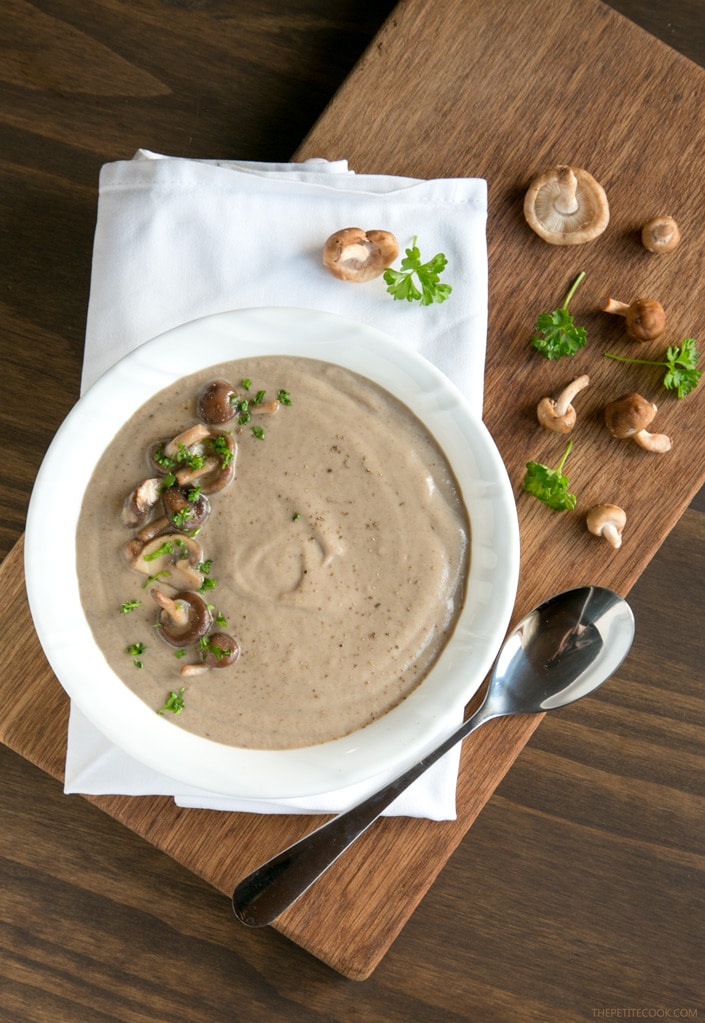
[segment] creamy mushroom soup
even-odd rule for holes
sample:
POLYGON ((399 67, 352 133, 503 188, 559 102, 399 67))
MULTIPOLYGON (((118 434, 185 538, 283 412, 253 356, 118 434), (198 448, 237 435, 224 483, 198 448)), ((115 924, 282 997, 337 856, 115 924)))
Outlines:
POLYGON ((399 401, 368 379, 327 362, 294 357, 263 356, 210 367, 161 391, 124 426, 106 450, 87 489, 77 529, 77 562, 81 599, 94 636, 112 669, 140 698, 174 724, 218 742, 248 748, 279 749, 302 747, 341 737, 374 721, 404 699, 424 679, 451 635, 462 605, 469 560, 469 521, 448 461, 422 423, 399 401), (221 382, 231 420, 200 427, 198 395, 215 379, 221 382), (185 509, 166 508, 164 498, 178 491, 185 509), (202 605, 194 610, 187 595, 199 591, 202 605), (198 495, 204 514, 195 518, 198 495))

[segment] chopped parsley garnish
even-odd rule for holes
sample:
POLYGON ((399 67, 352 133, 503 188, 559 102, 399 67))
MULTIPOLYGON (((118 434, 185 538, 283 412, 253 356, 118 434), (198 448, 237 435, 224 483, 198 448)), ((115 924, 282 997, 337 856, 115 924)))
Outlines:
POLYGON ((294 512, 292 516, 292 521, 298 521, 300 517, 300 513, 298 512, 294 512))
POLYGON ((217 645, 207 636, 204 636, 199 639, 199 646, 201 650, 212 653, 219 660, 232 654, 232 648, 224 648, 217 645))
POLYGON ((163 714, 167 711, 177 714, 183 710, 185 705, 183 695, 186 689, 182 687, 177 691, 170 691, 167 699, 162 707, 156 713, 163 714))
POLYGON ((192 509, 188 507, 185 507, 173 513, 170 517, 172 524, 178 528, 183 528, 187 522, 192 513, 192 509))
POLYGON ((162 577, 166 576, 170 576, 170 571, 165 569, 148 577, 141 587, 142 589, 146 589, 151 583, 162 577))
POLYGON ((205 461, 204 455, 193 452, 187 447, 183 443, 179 443, 178 450, 176 458, 179 463, 183 463, 190 468, 195 470, 203 468, 205 461))
POLYGON ((165 454, 163 444, 158 444, 154 450, 152 458, 156 464, 163 468, 171 468, 174 464, 174 460, 165 454))
POLYGON ((139 659, 146 649, 145 644, 141 642, 137 642, 128 645, 125 649, 125 652, 133 658, 133 663, 136 668, 142 668, 142 661, 139 659))
POLYGON ((213 559, 209 559, 205 561, 198 564, 198 570, 205 574, 209 574, 212 568, 213 559))
POLYGON ((255 437, 260 440, 264 438, 264 430, 260 425, 256 425, 251 427, 252 432, 255 437))
POLYGON ((292 403, 291 397, 289 392, 283 389, 280 389, 277 394, 277 398, 282 405, 290 406, 292 403))
POLYGON ((198 501, 201 495, 202 487, 200 484, 196 484, 187 491, 187 500, 192 503, 198 501))
POLYGON ((221 460, 221 468, 226 468, 233 459, 233 454, 226 438, 223 434, 218 434, 210 440, 211 447, 221 460))
POLYGON ((241 386, 242 386, 244 390, 248 391, 251 385, 251 380, 248 378, 244 378, 241 382, 241 386))
POLYGON ((120 610, 120 614, 127 614, 143 604, 140 600, 128 600, 121 605, 120 610))
POLYGON ((160 488, 162 491, 167 490, 174 486, 177 482, 175 474, 171 470, 163 477, 162 482, 160 488))
POLYGON ((173 544, 169 541, 165 541, 158 549, 148 554, 144 554, 144 561, 150 561, 155 560, 164 555, 173 553, 173 544))
POLYGON ((263 403, 266 392, 263 390, 259 390, 256 394, 254 400, 254 404, 258 405, 263 403))

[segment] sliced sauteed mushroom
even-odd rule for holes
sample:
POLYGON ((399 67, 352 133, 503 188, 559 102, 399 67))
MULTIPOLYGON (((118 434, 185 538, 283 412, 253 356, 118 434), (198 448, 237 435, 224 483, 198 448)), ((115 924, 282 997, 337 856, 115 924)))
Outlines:
POLYGON ((148 577, 159 577, 161 582, 175 589, 199 589, 203 583, 204 575, 198 566, 203 563, 203 550, 196 539, 179 533, 161 534, 144 544, 135 539, 126 547, 125 554, 132 568, 148 577))
POLYGON ((677 247, 680 241, 680 230, 675 220, 669 216, 658 216, 648 221, 642 228, 641 238, 643 246, 650 252, 660 254, 669 253, 677 247))
POLYGON ((524 199, 524 213, 528 224, 543 240, 556 245, 576 245, 594 239, 605 230, 609 221, 609 206, 604 190, 591 174, 582 169, 561 164, 541 174, 532 181, 524 199))
POLYGON ((653 340, 660 336, 666 328, 666 317, 662 305, 655 299, 639 297, 629 304, 618 301, 605 296, 602 300, 602 309, 609 313, 624 316, 627 335, 634 340, 643 342, 653 340))
POLYGON ((337 232, 328 238, 323 248, 323 263, 332 274, 342 280, 356 282, 366 282, 379 277, 396 258, 399 250, 397 240, 392 233, 382 230, 371 230, 366 232, 359 227, 350 227, 337 232))
POLYGON ((621 548, 623 530, 626 523, 626 512, 620 507, 610 503, 604 503, 593 506, 587 513, 586 522, 588 530, 593 534, 599 537, 603 537, 616 549, 621 548))
POLYGON ((212 623, 212 614, 203 598, 197 593, 186 590, 178 592, 172 599, 155 587, 149 592, 160 609, 158 617, 160 635, 170 646, 183 647, 200 640, 208 631, 212 623))
POLYGON ((569 433, 575 424, 576 418, 576 411, 572 404, 574 397, 589 384, 589 376, 583 375, 576 378, 567 385, 555 400, 549 397, 542 398, 537 407, 537 417, 540 425, 549 430, 560 433, 569 433))
POLYGON ((122 523, 129 528, 141 528, 149 521, 161 496, 162 479, 158 477, 153 477, 144 480, 128 495, 124 502, 122 512, 122 523))
POLYGON ((608 430, 614 437, 622 439, 627 438, 632 439, 644 449, 656 453, 664 453, 670 451, 672 446, 671 438, 666 435, 649 433, 647 429, 656 415, 657 406, 634 391, 620 397, 607 405, 605 409, 605 419, 608 430))

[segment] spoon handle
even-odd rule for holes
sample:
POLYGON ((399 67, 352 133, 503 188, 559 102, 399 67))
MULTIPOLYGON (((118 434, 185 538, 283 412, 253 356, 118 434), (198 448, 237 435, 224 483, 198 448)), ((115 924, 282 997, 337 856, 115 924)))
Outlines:
POLYGON ((251 928, 269 924, 302 895, 332 864, 378 817, 398 796, 457 743, 489 719, 498 715, 484 704, 441 744, 401 775, 357 805, 333 818, 260 866, 238 883, 232 897, 234 911, 239 920, 251 928))

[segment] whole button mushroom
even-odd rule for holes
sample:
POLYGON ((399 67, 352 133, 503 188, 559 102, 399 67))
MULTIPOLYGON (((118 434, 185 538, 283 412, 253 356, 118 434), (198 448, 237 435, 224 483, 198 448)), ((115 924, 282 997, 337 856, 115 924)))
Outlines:
POLYGON ((201 528, 208 519, 211 509, 210 503, 206 495, 199 492, 195 498, 191 499, 189 488, 174 485, 165 490, 162 497, 164 509, 172 529, 188 532, 201 528))
POLYGON ((660 336, 666 328, 666 317, 662 305, 655 299, 639 297, 628 304, 616 300, 606 296, 602 300, 602 307, 603 311, 625 317, 626 334, 634 340, 642 342, 653 340, 660 336))
POLYGON ((231 421, 236 416, 236 402, 237 396, 229 382, 223 379, 217 379, 208 383, 202 388, 197 397, 196 406, 198 416, 205 424, 218 425, 231 421))
POLYGON ((605 538, 614 549, 621 548, 623 531, 626 523, 626 512, 620 507, 610 503, 602 503, 592 507, 587 511, 586 522, 588 530, 594 535, 605 538))
POLYGON ((524 215, 529 226, 544 240, 555 245, 575 245, 585 243, 599 236, 609 224, 609 206, 604 189, 588 171, 567 165, 560 165, 544 172, 533 179, 524 199, 524 215))
POLYGON ((239 659, 240 651, 239 645, 230 635, 220 632, 216 632, 204 638, 201 644, 201 659, 208 667, 217 668, 227 667, 239 659))
POLYGON ((357 227, 350 227, 337 232, 326 240, 323 251, 323 263, 332 274, 342 280, 361 283, 369 281, 379 277, 398 255, 398 245, 396 237, 388 231, 375 229, 367 231, 357 227))
POLYGON ((645 450, 656 453, 664 453, 670 451, 672 447, 671 439, 667 435, 649 433, 647 429, 656 415, 657 406, 636 392, 630 392, 611 402, 605 407, 605 422, 611 435, 620 439, 632 439, 645 450))
POLYGON ((587 374, 576 378, 566 386, 555 400, 549 397, 542 398, 537 407, 537 417, 541 426, 554 432, 563 433, 569 433, 574 427, 576 420, 576 411, 572 404, 573 399, 582 390, 588 386, 590 378, 587 374))
POLYGON ((652 253, 663 254, 672 252, 680 242, 680 230, 675 220, 669 216, 658 216, 645 223, 642 229, 641 238, 643 246, 652 253))

